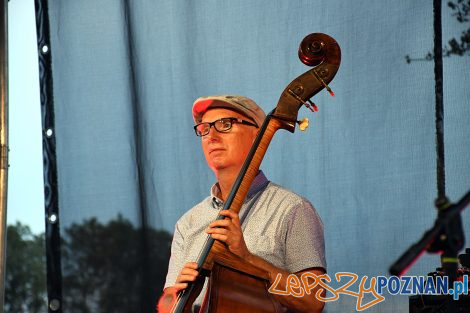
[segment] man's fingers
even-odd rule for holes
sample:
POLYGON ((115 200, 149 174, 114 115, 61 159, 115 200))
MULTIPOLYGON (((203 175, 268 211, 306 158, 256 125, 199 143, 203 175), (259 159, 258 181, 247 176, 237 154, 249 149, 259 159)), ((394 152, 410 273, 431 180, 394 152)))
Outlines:
POLYGON ((198 266, 196 262, 189 262, 185 264, 185 265, 177 278, 176 284, 178 284, 191 281, 195 281, 199 273, 197 270, 198 266))
POLYGON ((222 220, 217 220, 210 223, 209 226, 211 228, 219 227, 226 228, 230 228, 234 226, 236 226, 240 224, 239 219, 226 219, 222 220))
POLYGON ((209 228, 205 231, 207 232, 205 233, 212 234, 227 235, 229 231, 227 229, 223 228, 209 228))
POLYGON ((186 263, 185 267, 187 268, 191 268, 197 270, 198 268, 198 264, 195 262, 189 262, 187 263, 186 263))
POLYGON ((176 290, 176 292, 178 292, 188 287, 188 284, 186 283, 177 283, 173 286, 176 290))
POLYGON ((223 220, 218 220, 214 221, 209 224, 209 227, 227 227, 231 224, 231 220, 229 219, 225 219, 223 220))
POLYGON ((220 241, 226 243, 228 238, 228 236, 227 235, 219 234, 211 234, 211 236, 212 238, 220 241))
POLYGON ((186 268, 185 268, 181 271, 180 276, 186 275, 191 276, 197 276, 199 274, 197 270, 186 268))
POLYGON ((228 210, 221 210, 219 214, 230 218, 234 220, 239 218, 238 214, 232 211, 228 210))
POLYGON ((195 281, 197 277, 197 274, 192 274, 192 273, 190 274, 181 274, 179 278, 179 283, 182 282, 195 281))

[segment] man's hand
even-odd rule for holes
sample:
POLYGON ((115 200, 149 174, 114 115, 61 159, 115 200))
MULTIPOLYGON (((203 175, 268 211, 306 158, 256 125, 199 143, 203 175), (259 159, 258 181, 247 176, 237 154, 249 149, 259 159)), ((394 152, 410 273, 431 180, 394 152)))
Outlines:
POLYGON ((196 279, 199 273, 197 270, 198 266, 196 262, 187 262, 183 268, 180 272, 173 287, 178 292, 188 287, 188 282, 194 282, 196 279))
POLYGON ((226 244, 231 252, 240 257, 245 259, 252 255, 251 254, 246 245, 243 235, 238 214, 229 210, 222 210, 219 214, 228 218, 221 220, 217 220, 209 224, 209 226, 206 232, 211 235, 212 238, 220 241, 226 244))
POLYGON ((158 303, 158 312, 163 313, 170 312, 176 300, 177 294, 182 290, 188 287, 188 282, 194 282, 197 278, 199 274, 197 270, 198 266, 196 262, 187 262, 179 274, 174 285, 165 289, 163 294, 158 303))

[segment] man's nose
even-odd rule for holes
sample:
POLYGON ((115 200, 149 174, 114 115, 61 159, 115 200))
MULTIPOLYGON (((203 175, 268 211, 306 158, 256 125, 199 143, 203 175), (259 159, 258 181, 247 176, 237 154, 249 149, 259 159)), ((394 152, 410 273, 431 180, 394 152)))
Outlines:
POLYGON ((220 138, 220 132, 219 132, 216 130, 214 125, 212 125, 209 129, 209 131, 207 135, 204 136, 208 139, 213 139, 220 138))

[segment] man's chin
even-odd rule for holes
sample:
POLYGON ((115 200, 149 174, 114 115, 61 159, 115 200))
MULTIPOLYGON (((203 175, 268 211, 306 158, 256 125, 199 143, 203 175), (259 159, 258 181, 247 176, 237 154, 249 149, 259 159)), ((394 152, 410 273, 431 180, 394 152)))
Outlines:
POLYGON ((214 172, 217 172, 225 169, 228 168, 227 164, 224 162, 219 162, 215 160, 213 160, 209 166, 214 172))
POLYGON ((214 164, 211 166, 210 167, 214 172, 223 170, 227 168, 227 167, 222 164, 216 164, 218 163, 214 164))

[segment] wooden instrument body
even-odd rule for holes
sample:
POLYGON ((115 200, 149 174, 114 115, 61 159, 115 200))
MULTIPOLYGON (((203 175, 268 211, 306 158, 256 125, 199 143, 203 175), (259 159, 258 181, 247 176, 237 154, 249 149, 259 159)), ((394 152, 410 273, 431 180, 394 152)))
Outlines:
POLYGON ((268 272, 250 265, 244 260, 233 254, 220 242, 214 242, 213 250, 218 252, 211 253, 211 273, 209 281, 209 294, 207 306, 209 307, 208 312, 212 313, 231 312, 246 312, 247 308, 254 313, 283 312, 282 307, 272 294, 268 292, 272 280, 268 272))

